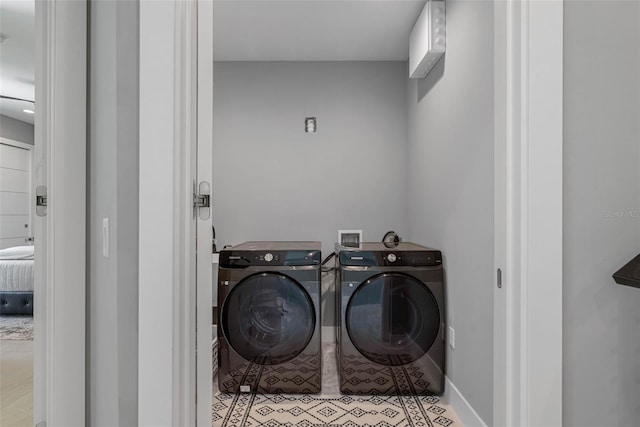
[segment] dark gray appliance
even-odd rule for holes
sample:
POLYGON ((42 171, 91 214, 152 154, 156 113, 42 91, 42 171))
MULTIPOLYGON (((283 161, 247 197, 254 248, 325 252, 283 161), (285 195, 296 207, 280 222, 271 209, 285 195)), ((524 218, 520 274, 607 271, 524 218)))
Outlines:
POLYGON ((623 285, 640 288, 640 255, 638 255, 613 274, 613 277, 616 283, 623 285))
POLYGON ((398 242, 393 245, 381 243, 364 243, 358 248, 348 248, 337 245, 338 265, 336 275, 337 355, 340 389, 345 394, 440 394, 444 393, 445 357, 445 299, 444 278, 441 251, 407 242, 398 242))
POLYGON ((218 374, 219 389, 224 392, 279 393, 319 393, 321 389, 321 332, 320 312, 321 242, 246 242, 239 245, 223 249, 220 253, 218 276, 218 300, 221 304, 218 326, 219 351, 218 374))

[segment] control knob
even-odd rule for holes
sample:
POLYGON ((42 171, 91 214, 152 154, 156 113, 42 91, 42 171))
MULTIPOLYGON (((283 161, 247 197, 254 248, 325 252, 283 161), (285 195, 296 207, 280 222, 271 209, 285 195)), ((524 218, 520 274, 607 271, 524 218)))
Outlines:
POLYGON ((395 254, 391 253, 387 256, 387 260, 392 263, 395 262, 397 258, 395 254))
POLYGON ((267 262, 271 262, 273 259, 274 258, 272 253, 266 253, 264 256, 264 260, 267 262))

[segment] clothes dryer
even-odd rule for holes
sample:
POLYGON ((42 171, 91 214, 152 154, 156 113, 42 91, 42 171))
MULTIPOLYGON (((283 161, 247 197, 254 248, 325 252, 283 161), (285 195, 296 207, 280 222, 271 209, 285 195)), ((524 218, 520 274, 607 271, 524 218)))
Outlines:
POLYGON ((218 300, 221 304, 218 326, 219 352, 218 388, 223 392, 282 393, 319 393, 321 389, 321 344, 320 301, 321 259, 320 242, 248 242, 221 250, 218 274, 218 300))
POLYGON ((445 360, 445 293, 441 251, 406 242, 392 243, 364 243, 358 248, 336 246, 338 261, 336 276, 337 356, 340 390, 348 394, 442 394, 444 390, 445 360))

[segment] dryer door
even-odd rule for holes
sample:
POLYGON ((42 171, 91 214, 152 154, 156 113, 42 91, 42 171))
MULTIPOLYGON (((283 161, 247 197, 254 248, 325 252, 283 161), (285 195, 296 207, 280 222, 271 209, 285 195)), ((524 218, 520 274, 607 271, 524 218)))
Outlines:
POLYGON ((232 348, 245 359, 264 365, 272 365, 286 362, 298 356, 307 346, 314 332, 316 313, 311 299, 300 283, 286 275, 274 272, 266 272, 249 276, 236 284, 229 293, 222 308, 221 325, 226 338, 232 348))
POLYGON ((426 353, 437 338, 441 322, 440 311, 434 296, 424 283, 409 275, 398 273, 385 273, 374 276, 360 284, 350 299, 347 306, 345 323, 350 339, 359 352, 370 360, 382 365, 395 366, 406 364, 415 361, 426 353))

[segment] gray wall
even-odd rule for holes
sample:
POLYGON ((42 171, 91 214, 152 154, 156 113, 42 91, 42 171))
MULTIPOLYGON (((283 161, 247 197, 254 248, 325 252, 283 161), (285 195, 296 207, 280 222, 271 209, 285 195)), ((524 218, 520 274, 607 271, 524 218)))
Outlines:
POLYGON ((88 302, 87 325, 88 329, 87 426, 137 425, 137 386, 138 246, 138 31, 138 2, 117 2, 91 1, 90 7, 88 189, 88 302), (110 256, 107 260, 102 254, 102 218, 110 218, 110 256))
POLYGON ((409 131, 408 163, 409 167, 409 239, 443 250, 448 292, 447 319, 455 329, 455 350, 448 349, 447 375, 486 423, 492 426, 493 302, 493 54, 493 9, 491 1, 447 1, 447 54, 425 79, 408 81, 409 131))
POLYGON ((15 119, 4 115, 0 115, 0 136, 21 142, 33 145, 34 143, 34 125, 24 122, 15 119))
POLYGON ((219 62, 214 65, 214 150, 213 217, 219 245, 239 243, 246 240, 321 240, 326 254, 333 251, 338 229, 364 229, 364 240, 379 241, 386 231, 393 229, 399 233, 406 233, 406 107, 404 86, 405 64, 400 62, 219 62), (304 132, 305 116, 317 116, 319 130, 314 134, 304 132))
MULTIPOLYGON (((321 240, 324 256, 333 252, 338 229, 362 229, 364 241, 380 241, 387 230, 394 230, 404 237, 407 233, 406 150, 406 68, 403 62, 219 62, 214 65, 213 217, 219 247, 248 240, 321 240), (305 116, 317 116, 318 131, 314 134, 304 132, 305 116)), ((323 325, 335 325, 332 293, 324 293, 323 325)), ((323 286, 331 289, 331 274, 326 274, 323 286)))
POLYGON ((563 361, 564 368, 563 383, 564 426, 640 426, 640 290, 615 284, 610 275, 640 251, 640 7, 638 2, 565 2, 564 71, 564 225, 563 361))

